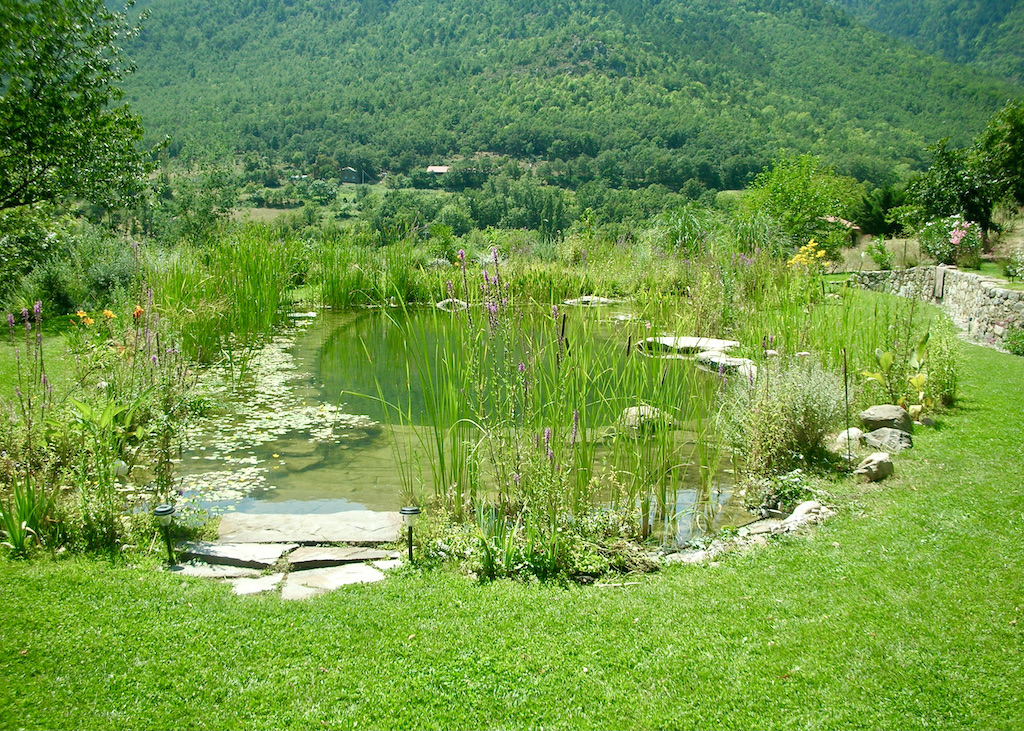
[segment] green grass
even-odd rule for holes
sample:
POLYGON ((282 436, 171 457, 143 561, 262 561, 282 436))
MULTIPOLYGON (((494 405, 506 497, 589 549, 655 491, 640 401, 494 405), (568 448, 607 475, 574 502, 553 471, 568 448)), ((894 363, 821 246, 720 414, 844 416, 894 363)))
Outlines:
POLYGON ((155 557, 135 567, 88 559, 0 561, 0 675, 0 726, 7 728, 461 728, 494 727, 1021 728, 1024 724, 1024 584, 1024 491, 1017 476, 1024 472, 1024 426, 1010 411, 1024 400, 1024 360, 971 346, 966 353, 962 404, 933 430, 918 431, 914 450, 897 458, 897 476, 877 486, 848 485, 840 514, 807 538, 785 539, 710 566, 671 568, 619 589, 498 582, 482 585, 442 571, 400 573, 379 586, 352 587, 305 602, 285 603, 274 597, 233 598, 225 586, 155 572, 155 557))

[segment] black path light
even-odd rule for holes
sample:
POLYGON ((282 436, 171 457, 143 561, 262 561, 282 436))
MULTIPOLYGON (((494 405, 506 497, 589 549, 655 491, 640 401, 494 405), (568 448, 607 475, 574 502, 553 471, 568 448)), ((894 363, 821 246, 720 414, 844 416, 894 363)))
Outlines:
POLYGON ((413 529, 418 517, 421 512, 419 507, 413 506, 401 508, 400 513, 404 524, 408 530, 408 550, 410 564, 413 560, 413 529))
POLYGON ((161 504, 154 509, 153 513, 162 527, 168 554, 168 564, 172 566, 176 565, 170 537, 170 527, 175 511, 174 505, 166 504, 161 504))

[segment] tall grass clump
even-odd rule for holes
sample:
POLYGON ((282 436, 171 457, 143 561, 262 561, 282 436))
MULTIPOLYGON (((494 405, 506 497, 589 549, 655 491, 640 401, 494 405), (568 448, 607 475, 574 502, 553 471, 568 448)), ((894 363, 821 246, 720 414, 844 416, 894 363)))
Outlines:
POLYGON ((252 343, 269 335, 274 325, 281 320, 289 291, 297 282, 301 268, 301 245, 292 235, 257 224, 245 224, 219 237, 207 247, 183 246, 168 252, 149 254, 146 266, 146 278, 152 290, 155 305, 172 324, 180 339, 183 352, 189 357, 201 361, 216 360, 229 351, 231 342, 252 343))

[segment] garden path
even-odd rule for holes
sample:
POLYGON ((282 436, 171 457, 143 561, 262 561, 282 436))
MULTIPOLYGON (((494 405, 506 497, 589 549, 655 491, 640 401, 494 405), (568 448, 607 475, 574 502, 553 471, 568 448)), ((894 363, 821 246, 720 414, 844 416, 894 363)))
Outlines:
POLYGON ((222 518, 217 541, 188 542, 179 546, 180 558, 188 563, 171 569, 187 576, 216 579, 230 582, 236 595, 275 591, 280 584, 282 599, 303 599, 330 591, 347 584, 376 582, 385 579, 385 571, 401 564, 400 552, 364 547, 398 540, 402 523, 397 513, 362 510, 323 514, 258 514, 230 513, 222 518), (321 544, 360 544, 359 546, 321 544))

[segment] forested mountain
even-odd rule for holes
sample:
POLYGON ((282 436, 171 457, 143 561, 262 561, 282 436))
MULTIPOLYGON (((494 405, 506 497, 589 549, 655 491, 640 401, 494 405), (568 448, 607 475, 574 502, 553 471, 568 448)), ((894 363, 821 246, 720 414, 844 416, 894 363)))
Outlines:
POLYGON ((979 67, 1018 82, 1024 81, 1024 5, 1016 0, 831 0, 870 27, 906 41, 925 51, 938 54, 950 61, 975 64, 979 67))
POLYGON ((171 134, 170 154, 190 157, 246 151, 317 169, 324 176, 343 167, 406 172, 424 165, 487 153, 547 162, 548 177, 574 185, 599 177, 614 186, 637 187, 655 184, 692 191, 739 187, 779 153, 815 152, 846 174, 882 183, 898 165, 919 167, 926 157, 925 147, 943 136, 965 145, 1008 98, 1022 95, 1021 88, 922 54, 855 23, 848 14, 821 0, 150 0, 138 6, 150 14, 130 52, 139 69, 126 85, 127 99, 142 116, 151 140, 171 134))

